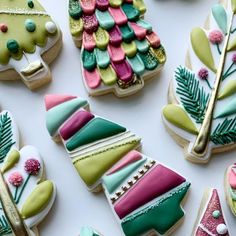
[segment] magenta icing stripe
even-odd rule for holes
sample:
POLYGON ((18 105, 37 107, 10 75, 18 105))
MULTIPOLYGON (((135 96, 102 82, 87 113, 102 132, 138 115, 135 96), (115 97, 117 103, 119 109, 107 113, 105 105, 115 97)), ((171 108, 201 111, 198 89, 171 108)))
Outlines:
POLYGON ((115 8, 109 7, 108 10, 110 14, 113 18, 116 24, 120 26, 126 24, 128 21, 128 19, 124 12, 123 12, 121 8, 115 8))
POLYGON ((93 89, 99 87, 101 83, 101 79, 97 70, 98 69, 93 70, 92 72, 88 71, 85 69, 83 69, 84 77, 89 88, 93 89))
POLYGON ((129 22, 129 23, 133 29, 136 36, 138 40, 142 40, 146 37, 147 31, 146 29, 140 26, 133 22, 129 22))
POLYGON ((116 24, 109 32, 110 40, 110 44, 114 45, 115 46, 119 46, 122 42, 122 36, 119 28, 116 24))
POLYGON ((124 82, 128 82, 132 80, 133 72, 132 74, 132 69, 128 62, 125 60, 123 60, 123 61, 119 63, 114 63, 116 62, 111 61, 112 66, 120 80, 122 80, 124 82))
POLYGON ((80 5, 84 13, 89 14, 90 14, 94 13, 96 4, 96 1, 94 0, 80 0, 80 5))
POLYGON ((98 9, 102 11, 104 11, 108 9, 109 5, 109 1, 107 0, 96 0, 96 4, 98 9))
POLYGON ((84 25, 84 28, 87 33, 91 33, 95 32, 98 28, 98 22, 96 17, 94 13, 93 15, 83 15, 82 17, 84 25))
POLYGON ((59 131, 60 134, 64 140, 68 140, 70 138, 84 126, 92 119, 94 118, 94 115, 87 111, 77 111, 71 118, 67 120, 67 121, 59 131))
POLYGON ((123 218, 138 208, 167 192, 176 187, 187 180, 173 171, 159 164, 157 165, 139 180, 119 201, 115 204, 114 209, 121 220, 123 218))
POLYGON ((93 34, 88 34, 85 30, 83 33, 83 45, 86 50, 91 51, 96 47, 96 44, 94 39, 93 34))
POLYGON ((108 175, 110 175, 120 170, 126 166, 137 161, 142 159, 142 156, 138 151, 134 150, 132 151, 127 154, 121 159, 117 165, 116 165, 111 169, 110 170, 107 174, 108 175))
POLYGON ((116 63, 118 63, 122 62, 125 58, 125 53, 121 47, 117 47, 113 46, 110 44, 109 43, 108 50, 109 54, 112 61, 116 63))
POLYGON ((235 174, 236 167, 234 167, 236 166, 232 167, 229 173, 229 180, 228 180, 230 185, 232 189, 236 189, 236 172, 235 174))

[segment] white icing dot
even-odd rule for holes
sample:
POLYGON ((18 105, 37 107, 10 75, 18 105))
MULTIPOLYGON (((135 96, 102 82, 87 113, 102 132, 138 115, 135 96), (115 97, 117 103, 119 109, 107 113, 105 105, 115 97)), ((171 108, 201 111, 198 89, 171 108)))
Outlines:
POLYGON ((220 235, 225 235, 228 231, 227 226, 224 224, 219 224, 216 229, 217 233, 220 235))
POLYGON ((57 31, 57 27, 56 24, 50 21, 48 21, 47 23, 46 21, 45 27, 47 31, 47 32, 52 34, 56 32, 57 31))

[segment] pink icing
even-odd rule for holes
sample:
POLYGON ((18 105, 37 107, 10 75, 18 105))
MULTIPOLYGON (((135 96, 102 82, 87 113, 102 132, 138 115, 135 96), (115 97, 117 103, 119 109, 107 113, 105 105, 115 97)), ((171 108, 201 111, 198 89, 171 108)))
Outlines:
POLYGON ((115 47, 110 44, 109 43, 108 50, 110 57, 113 62, 118 62, 116 63, 122 62, 125 58, 125 54, 122 48, 120 47, 115 47))
POLYGON ((178 186, 186 181, 184 178, 171 170, 159 164, 157 165, 134 185, 115 205, 114 209, 118 216, 122 219, 130 213, 152 200, 178 186))
POLYGON ((138 152, 139 151, 133 150, 123 157, 119 163, 111 169, 110 170, 107 174, 108 175, 110 175, 122 169, 126 166, 139 160, 142 159, 142 155, 138 152))
POLYGON ((92 14, 95 10, 95 6, 96 4, 95 0, 80 0, 80 5, 84 13, 88 14, 92 14))
MULTIPOLYGON (((208 203, 206 210, 200 222, 204 227, 205 228, 213 234, 216 235, 218 235, 216 228, 220 223, 226 224, 224 219, 221 206, 219 197, 216 189, 212 189, 212 194, 209 202, 208 203), (216 210, 220 211, 221 215, 217 219, 212 216, 212 213, 216 210)), ((199 226, 198 228, 195 236, 201 236, 205 234, 202 234, 203 229, 202 231, 199 226)), ((227 236, 228 236, 228 233, 224 235, 227 236)))
POLYGON ((91 33, 95 32, 97 30, 98 26, 98 22, 96 17, 94 13, 93 15, 83 15, 82 17, 84 25, 84 28, 86 32, 91 33))
POLYGON ((94 118, 94 115, 87 111, 77 111, 70 119, 66 121, 66 122, 63 126, 59 131, 60 134, 64 140, 68 140, 71 137, 77 132, 84 126, 92 119, 94 118))
POLYGON ((147 33, 147 30, 144 28, 140 26, 133 22, 130 22, 130 24, 133 29, 136 36, 138 40, 140 40, 144 39, 147 33))
POLYGON ((108 9, 109 5, 109 1, 107 0, 96 0, 96 4, 98 9, 102 11, 104 11, 108 9))
POLYGON ((109 7, 108 10, 111 15, 113 18, 116 24, 120 26, 121 25, 123 25, 127 23, 128 19, 124 12, 123 12, 121 8, 115 8, 109 7))
POLYGON ((86 50, 91 51, 96 47, 96 45, 95 41, 93 37, 93 34, 89 34, 85 31, 84 30, 83 37, 83 45, 86 50))
POLYGON ((46 95, 44 99, 45 100, 45 104, 46 110, 47 111, 56 106, 67 101, 71 100, 76 98, 76 96, 66 95, 46 95))
POLYGON ((95 89, 95 88, 99 87, 101 83, 101 79, 97 70, 96 69, 91 72, 86 70, 85 68, 84 70, 84 76, 87 84, 89 88, 95 89))
POLYGON ((234 189, 236 189, 236 174, 233 168, 231 168, 229 175, 229 182, 230 186, 234 189))
POLYGON ((129 3, 133 3, 133 0, 125 0, 125 2, 129 3))
POLYGON ((121 61, 123 62, 117 63, 111 61, 112 66, 115 71, 117 74, 120 80, 122 80, 124 82, 128 82, 132 80, 133 72, 132 74, 132 69, 128 62, 125 60, 121 61))
POLYGON ((122 36, 119 28, 116 24, 109 32, 110 39, 110 43, 115 46, 119 46, 122 42, 122 36))
POLYGON ((152 32, 148 34, 147 33, 146 37, 149 42, 150 43, 152 47, 156 48, 160 46, 160 39, 156 33, 154 32, 152 32))

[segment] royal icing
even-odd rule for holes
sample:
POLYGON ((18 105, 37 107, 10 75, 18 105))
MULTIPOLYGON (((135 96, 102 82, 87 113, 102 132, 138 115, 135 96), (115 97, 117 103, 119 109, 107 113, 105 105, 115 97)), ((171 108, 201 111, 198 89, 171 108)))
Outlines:
POLYGON ((198 27, 193 29, 190 36, 191 41, 186 60, 186 67, 181 66, 176 69, 175 76, 170 85, 169 96, 170 104, 163 108, 163 119, 166 126, 184 148, 185 157, 189 160, 198 163, 207 163, 213 153, 228 150, 235 145, 235 134, 236 126, 235 109, 236 101, 234 97, 236 90, 236 85, 234 77, 236 71, 235 36, 236 30, 234 1, 224 0, 223 2, 212 7, 210 16, 207 22, 207 28, 202 28, 198 27))
POLYGON ((136 92, 144 86, 144 80, 155 75, 162 67, 166 60, 165 50, 161 44, 159 36, 154 33, 150 24, 141 19, 146 9, 143 0, 133 1, 97 1, 91 0, 87 1, 75 0, 70 0, 69 3, 70 26, 72 35, 77 45, 82 47, 81 57, 82 67, 82 73, 85 86, 89 94, 94 95, 99 95, 110 92, 114 92, 118 96, 127 96, 136 92))
POLYGON ((85 226, 81 228, 80 231, 79 236, 103 236, 97 232, 92 228, 88 226, 85 226))
POLYGON ((120 224, 124 234, 128 236, 146 235, 154 231, 162 235, 166 235, 184 215, 181 205, 181 203, 188 191, 190 184, 186 179, 170 169, 135 150, 140 146, 140 138, 133 134, 124 127, 113 122, 97 116, 88 111, 88 103, 84 101, 79 107, 74 104, 75 112, 67 116, 63 116, 67 110, 65 104, 70 102, 74 105, 73 100, 84 100, 79 98, 73 98, 63 103, 57 103, 56 100, 62 101, 59 96, 50 95, 45 98, 46 109, 53 99, 55 106, 47 109, 46 122, 57 128, 53 131, 48 127, 49 132, 54 139, 61 139, 77 171, 84 182, 90 190, 95 191, 101 185, 102 185, 109 203, 120 224), (53 113, 60 109, 60 113, 53 113), (63 117, 63 123, 62 121, 58 116, 63 117))

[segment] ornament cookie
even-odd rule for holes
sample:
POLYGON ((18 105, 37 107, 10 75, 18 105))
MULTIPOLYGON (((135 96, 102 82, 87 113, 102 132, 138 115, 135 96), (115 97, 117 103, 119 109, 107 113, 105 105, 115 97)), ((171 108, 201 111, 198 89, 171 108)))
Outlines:
POLYGON ((62 46, 61 31, 37 0, 2 0, 0 3, 0 13, 1 17, 0 22, 0 80, 16 80, 21 79, 29 89, 35 89, 42 86, 51 81, 51 74, 48 66, 57 56, 62 46))
POLYGON ((153 31, 151 24, 143 20, 142 18, 146 10, 143 0, 130 0, 120 1, 112 0, 69 0, 69 14, 70 30, 76 45, 81 48, 81 62, 83 82, 89 94, 95 96, 112 92, 119 97, 123 97, 133 94, 142 89, 144 85, 144 81, 155 76, 161 69, 165 63, 166 59, 165 50, 161 44, 159 36, 153 31))
POLYGON ((123 231, 126 236, 149 235, 151 232, 156 234, 167 235, 174 230, 181 222, 184 216, 184 212, 182 208, 182 203, 188 191, 190 184, 186 179, 167 167, 144 155, 135 150, 140 146, 141 139, 122 126, 93 114, 89 110, 89 105, 87 101, 73 96, 53 95, 49 95, 45 97, 46 111, 46 122, 47 128, 51 136, 56 140, 62 140, 73 164, 88 189, 96 192, 103 189, 110 205, 123 231))
POLYGON ((222 236, 220 235, 229 236, 229 231, 227 225, 225 221, 220 201, 217 190, 215 189, 210 189, 206 191, 201 204, 198 214, 198 218, 195 225, 192 235, 193 236, 214 236, 222 236))
POLYGON ((44 164, 37 149, 32 146, 25 146, 19 151, 19 146, 18 131, 12 116, 9 111, 3 111, 0 115, 0 206, 0 235, 13 236, 13 235, 22 236, 39 236, 37 226, 46 216, 50 210, 54 202, 56 194, 55 186, 53 182, 45 179, 45 175, 44 164))
POLYGON ((235 20, 236 4, 235 0, 224 0, 212 7, 210 15, 206 23, 205 28, 194 28, 190 35, 191 41, 186 60, 186 66, 181 66, 176 69, 174 78, 170 85, 168 97, 170 102, 163 110, 163 117, 164 123, 172 137, 184 148, 184 154, 187 159, 196 163, 207 163, 210 159, 212 154, 222 152, 228 151, 236 147, 236 82, 235 78, 236 72, 236 24, 235 20))

